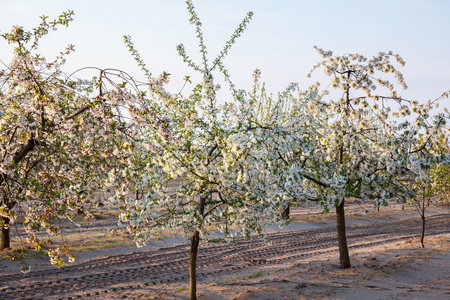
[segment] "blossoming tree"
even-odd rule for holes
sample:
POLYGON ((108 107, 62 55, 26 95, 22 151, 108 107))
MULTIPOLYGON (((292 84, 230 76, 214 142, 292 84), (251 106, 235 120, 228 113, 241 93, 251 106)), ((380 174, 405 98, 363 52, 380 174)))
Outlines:
MULTIPOLYGON (((139 93, 135 102, 130 107, 130 115, 136 124, 142 138, 142 144, 147 150, 141 157, 110 178, 111 185, 116 191, 115 195, 110 199, 113 204, 118 204, 126 210, 119 216, 121 222, 130 224, 129 228, 135 234, 137 246, 150 240, 161 230, 172 228, 179 229, 183 236, 191 240, 190 257, 190 299, 196 299, 196 262, 199 245, 202 240, 217 241, 232 241, 237 234, 242 234, 248 238, 252 232, 261 232, 263 227, 278 217, 276 202, 248 193, 245 179, 247 155, 234 155, 229 150, 233 134, 241 129, 242 122, 229 122, 231 106, 218 103, 216 92, 220 86, 214 82, 213 72, 220 71, 231 86, 230 102, 236 101, 235 109, 243 109, 238 103, 242 93, 234 87, 222 62, 234 42, 242 34, 252 15, 248 14, 217 57, 211 63, 208 59, 200 22, 191 1, 186 1, 190 17, 190 22, 195 26, 202 59, 200 66, 191 60, 182 45, 178 46, 179 53, 188 65, 203 75, 203 81, 195 86, 187 98, 180 93, 171 93, 165 90, 164 85, 168 80, 168 74, 164 73, 160 77, 154 78, 141 59, 129 37, 125 37, 125 41, 133 55, 147 75, 150 91, 139 93), (134 186, 124 180, 122 186, 117 182, 124 178, 133 178, 134 186), (217 237, 210 237, 211 231, 219 229, 223 234, 217 237), (140 197, 135 197, 137 190, 141 190, 140 197), (168 187, 175 185, 173 189, 168 187)), ((191 80, 186 76, 186 83, 191 80)))
MULTIPOLYGON (((421 228, 421 235, 420 239, 421 247, 424 248, 424 241, 426 225, 426 217, 425 213, 432 197, 438 203, 448 201, 449 171, 449 153, 448 130, 437 130, 433 135, 425 138, 429 139, 428 146, 420 153, 418 153, 420 160, 420 167, 410 174, 407 183, 407 188, 414 188, 415 194, 408 201, 410 204, 415 206, 421 218, 422 225, 421 228)), ((424 136, 420 136, 419 143, 424 144, 424 136)), ((447 98, 449 93, 444 93, 442 98, 447 98)))
POLYGON ((274 126, 259 125, 259 131, 251 138, 256 141, 265 140, 270 143, 264 148, 272 155, 262 154, 269 160, 266 165, 278 165, 271 173, 278 175, 278 191, 272 194, 284 195, 285 201, 315 201, 326 211, 335 209, 337 217, 337 227, 341 268, 349 268, 350 264, 345 229, 345 200, 351 198, 360 201, 371 200, 376 205, 387 205, 389 201, 409 198, 414 192, 406 188, 404 182, 409 175, 420 171, 422 158, 431 142, 431 138, 445 123, 442 114, 430 117, 429 112, 434 106, 433 102, 422 104, 401 98, 384 74, 392 73, 401 87, 406 88, 402 75, 391 61, 393 57, 400 65, 404 64, 403 60, 390 52, 378 54, 370 60, 359 54, 349 54, 341 56, 333 56, 332 52, 316 48, 324 60, 317 64, 314 69, 322 67, 325 74, 331 77, 331 83, 322 91, 318 82, 305 91, 299 91, 299 96, 279 119, 279 123, 274 126), (427 129, 422 143, 418 143, 418 136, 426 125, 427 129), (383 88, 389 93, 375 94, 376 86, 383 88), (413 123, 404 117, 412 115, 413 123))
MULTIPOLYGON (((74 13, 69 11, 50 23, 45 15, 40 25, 31 31, 27 31, 17 26, 9 33, 3 35, 7 42, 15 45, 12 62, 0 74, 0 210, 2 234, 0 248, 10 247, 10 226, 17 220, 23 221, 28 235, 28 241, 40 248, 41 243, 36 233, 43 229, 54 236, 60 228, 55 221, 61 218, 68 218, 71 210, 83 209, 85 222, 91 222, 94 218, 91 210, 102 203, 96 195, 108 173, 107 164, 115 164, 117 160, 112 158, 109 153, 127 151, 124 141, 126 135, 125 124, 117 104, 111 102, 113 92, 102 92, 104 74, 103 70, 98 78, 91 81, 74 80, 64 75, 60 70, 67 54, 75 50, 71 44, 67 49, 52 61, 48 62, 44 57, 36 53, 40 39, 51 29, 57 29, 58 25, 68 25, 74 13), (89 96, 95 89, 100 92, 94 97, 89 96)), ((49 250, 52 264, 62 265, 63 261, 62 256, 66 255, 73 261, 73 256, 66 251, 67 247, 63 246, 49 250)), ((28 267, 24 265, 23 271, 28 271, 28 267)))

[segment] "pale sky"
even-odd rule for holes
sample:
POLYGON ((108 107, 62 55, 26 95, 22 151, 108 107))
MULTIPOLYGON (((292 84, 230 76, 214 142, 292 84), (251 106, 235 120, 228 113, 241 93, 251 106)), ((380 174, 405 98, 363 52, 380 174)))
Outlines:
MULTIPOLYGON (((203 24, 204 35, 212 61, 249 10, 255 13, 246 31, 230 51, 225 63, 236 85, 241 88, 250 89, 252 72, 256 67, 262 70, 262 78, 267 84, 270 91, 281 91, 291 82, 297 82, 305 88, 321 76, 313 75, 311 79, 305 78, 310 69, 320 58, 313 48, 314 44, 338 54, 359 52, 369 58, 381 51, 391 50, 404 58, 406 66, 400 68, 410 89, 401 93, 405 98, 423 100, 438 97, 441 93, 450 89, 450 0, 384 0, 374 1, 352 0, 318 0, 314 1, 298 0, 193 0, 194 5, 203 24)), ((188 54, 198 60, 197 42, 193 26, 189 24, 189 17, 184 0, 131 0, 127 1, 107 0, 0 0, 0 33, 9 32, 13 25, 20 25, 29 30, 40 23, 39 16, 45 14, 52 19, 68 9, 75 11, 74 21, 67 27, 51 33, 42 40, 41 54, 50 59, 70 43, 75 44, 75 53, 70 56, 64 70, 68 73, 85 66, 108 67, 122 69, 134 75, 136 79, 145 79, 123 43, 123 35, 131 35, 133 42, 154 75, 165 71, 172 74, 172 92, 177 92, 185 75, 194 76, 194 72, 186 67, 177 53, 176 46, 183 42, 188 54)), ((12 48, 0 39, 0 59, 7 64, 10 60, 12 48)))

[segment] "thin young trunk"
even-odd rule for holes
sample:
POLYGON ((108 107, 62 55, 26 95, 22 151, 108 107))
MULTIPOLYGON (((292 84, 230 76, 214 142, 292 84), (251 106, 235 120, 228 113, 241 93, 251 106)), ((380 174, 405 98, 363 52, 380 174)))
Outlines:
POLYGON ((190 254, 190 266, 189 271, 190 281, 189 300, 193 300, 197 299, 196 294, 196 265, 197 255, 200 237, 199 239, 199 232, 195 229, 193 236, 192 235, 190 254))
POLYGON ((289 220, 290 218, 290 205, 288 202, 286 209, 283 211, 282 216, 283 220, 289 220))
MULTIPOLYGON (((197 295, 196 280, 196 268, 197 256, 200 239, 200 235, 198 230, 194 230, 191 242, 189 272, 190 283, 189 292, 189 300, 197 300, 196 293, 197 295)), ((199 206, 199 213, 203 218, 204 213, 204 209, 206 198, 201 196, 199 206)))
MULTIPOLYGON (((345 207, 345 198, 343 198, 340 204, 336 207, 337 225, 337 230, 339 250, 340 262, 340 268, 342 269, 351 268, 346 236, 345 215, 344 205, 345 207)), ((339 165, 343 164, 343 149, 342 145, 339 149, 338 154, 339 165)))
POLYGON ((424 243, 425 227, 425 216, 423 213, 421 216, 422 222, 421 239, 420 238, 421 246, 423 249, 424 247, 424 243))
MULTIPOLYGON (((339 248, 340 268, 343 269, 349 268, 351 267, 348 249, 346 237, 345 214, 344 208, 345 204, 345 198, 342 198, 341 203, 336 207, 337 227, 338 242, 339 248)), ((344 109, 344 113, 346 117, 348 116, 350 104, 350 98, 349 93, 350 87, 348 87, 346 91, 346 106, 344 109)), ((343 164, 344 160, 344 147, 341 145, 338 150, 338 160, 339 168, 343 164)), ((348 72, 346 77, 350 78, 350 72, 348 72)), ((343 136, 345 136, 345 131, 343 131, 343 136)))
MULTIPOLYGON (((424 248, 424 244, 425 226, 425 209, 426 211, 425 203, 426 193, 426 189, 424 186, 422 192, 423 197, 422 202, 421 217, 422 223, 421 238, 420 243, 421 241, 421 247, 424 248)), ((420 203, 419 204, 420 206, 420 203)))
MULTIPOLYGON (((0 217, 1 231, 0 246, 0 250, 7 249, 5 248, 10 248, 10 229, 9 222, 10 224, 10 219, 6 217, 0 217)), ((11 210, 15 206, 15 202, 13 202, 9 201, 8 193, 3 196, 3 200, 2 203, 7 205, 6 206, 8 210, 11 210)), ((4 176, 0 176, 1 179, 4 176)))
POLYGON ((348 249, 346 237, 345 215, 344 206, 344 199, 342 199, 342 201, 340 205, 336 207, 337 223, 337 229, 339 249, 340 261, 340 268, 343 269, 349 268, 351 267, 348 249))
POLYGON ((1 235, 0 246, 0 250, 7 249, 5 248, 10 248, 10 233, 9 222, 10 222, 9 218, 3 217, 1 217, 1 218, 3 225, 1 229, 1 235))

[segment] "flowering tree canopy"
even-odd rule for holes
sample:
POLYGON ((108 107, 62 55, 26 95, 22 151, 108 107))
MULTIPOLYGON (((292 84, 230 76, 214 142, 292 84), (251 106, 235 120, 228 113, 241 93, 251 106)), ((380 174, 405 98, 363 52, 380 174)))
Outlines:
MULTIPOLYGON (((249 193, 244 178, 248 162, 245 161, 250 153, 236 155, 228 148, 233 147, 235 133, 242 129, 246 119, 233 120, 229 123, 232 106, 219 104, 216 93, 220 86, 214 82, 213 73, 220 71, 231 86, 231 96, 229 102, 235 102, 234 108, 243 109, 238 100, 242 92, 237 90, 232 83, 222 61, 236 40, 240 36, 253 15, 249 12, 213 63, 209 63, 201 29, 201 23, 190 0, 186 2, 191 17, 190 22, 195 26, 202 59, 202 64, 196 64, 190 59, 182 45, 178 46, 179 53, 188 65, 202 74, 203 80, 193 88, 191 93, 186 97, 179 93, 170 93, 163 87, 167 83, 169 74, 164 73, 157 78, 153 77, 141 59, 129 37, 125 37, 125 41, 133 55, 148 77, 149 91, 138 93, 137 98, 129 108, 129 112, 141 139, 142 146, 145 150, 139 159, 128 165, 110 181, 116 192, 110 201, 126 209, 120 216, 120 221, 131 224, 130 229, 135 233, 137 245, 147 242, 162 229, 173 228, 179 229, 183 236, 191 240, 191 298, 195 299, 195 264, 198 246, 201 240, 207 239, 211 241, 224 240, 231 241, 240 232, 248 238, 253 231, 260 232, 264 226, 271 223, 278 214, 276 210, 276 203, 249 193), (136 184, 130 194, 130 182, 122 181, 123 185, 117 184, 124 176, 135 180, 136 184), (209 238, 209 232, 219 229, 223 234, 217 238, 209 238), (136 191, 140 191, 141 197, 136 197, 136 191), (177 185, 172 189, 168 187, 177 185)), ((186 83, 191 81, 186 76, 186 83)))
MULTIPOLYGON (((427 145, 418 155, 421 159, 419 168, 410 173, 405 182, 405 187, 413 190, 412 197, 407 201, 416 207, 422 221, 422 228, 420 241, 423 249, 426 223, 425 212, 430 203, 431 198, 437 202, 448 203, 449 167, 449 153, 448 132, 447 128, 438 129, 432 136, 419 135, 418 144, 427 145), (425 138, 429 140, 427 143, 423 143, 425 138)), ((443 97, 448 96, 444 92, 443 97)))
MULTIPOLYGON (((95 218, 90 210, 102 203, 96 196, 108 171, 108 161, 113 162, 111 154, 114 149, 124 148, 125 125, 120 110, 116 104, 111 102, 111 95, 102 91, 102 72, 100 78, 89 81, 76 80, 64 75, 60 69, 64 62, 66 55, 74 51, 74 46, 70 45, 60 55, 50 62, 36 52, 39 41, 51 29, 57 29, 58 25, 68 25, 72 18, 73 12, 63 13, 56 21, 48 22, 47 17, 42 17, 42 23, 30 32, 16 25, 10 33, 2 35, 8 42, 15 45, 12 62, 0 74, 0 214, 2 218, 2 239, 4 248, 9 246, 9 226, 15 222, 21 212, 29 241, 39 248, 41 243, 35 233, 44 229, 50 234, 57 234, 59 226, 54 222, 62 217, 71 217, 68 213, 72 210, 81 209, 85 212, 85 221, 90 222, 95 218), (95 97, 90 96, 96 88, 100 93, 95 97)), ((49 253, 53 264, 62 265, 62 254, 74 258, 63 248, 50 249, 49 253)))
MULTIPOLYGON (((271 194, 289 201, 315 201, 326 211, 336 209, 338 217, 338 231, 341 237, 345 237, 344 200, 350 198, 361 201, 372 200, 375 205, 387 205, 389 201, 409 198, 414 192, 405 185, 406 177, 423 172, 424 162, 432 157, 436 158, 431 149, 436 136, 445 124, 444 114, 430 115, 430 110, 437 105, 437 100, 421 104, 401 98, 385 74, 393 74, 402 88, 407 87, 400 72, 396 68, 392 58, 400 65, 405 64, 400 56, 382 52, 378 54, 370 60, 359 54, 351 54, 340 56, 333 56, 332 52, 316 48, 323 60, 314 66, 313 70, 322 67, 325 74, 331 77, 331 83, 321 91, 318 81, 305 91, 299 91, 294 84, 286 93, 291 100, 279 103, 290 103, 282 112, 269 122, 264 123, 254 118, 252 127, 259 129, 251 131, 251 136, 242 139, 244 144, 254 140, 253 147, 261 142, 266 144, 259 153, 260 160, 273 175, 275 185, 271 185, 271 194), (384 88, 387 93, 375 94, 376 87, 384 88), (298 92, 298 98, 293 95, 294 91, 298 92)), ((346 241, 340 238, 341 266, 345 268, 350 266, 346 241)), ((250 167, 261 169, 262 165, 252 163, 250 167)), ((254 184, 258 185, 258 180, 254 180, 254 184)))

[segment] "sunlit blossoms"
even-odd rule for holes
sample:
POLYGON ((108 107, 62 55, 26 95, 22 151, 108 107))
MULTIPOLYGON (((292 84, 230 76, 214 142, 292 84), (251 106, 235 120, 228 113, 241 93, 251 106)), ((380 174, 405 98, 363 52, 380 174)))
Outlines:
MULTIPOLYGON (((439 99, 422 104, 401 98, 386 74, 392 74, 401 88, 407 87, 395 64, 404 65, 404 61, 397 55, 392 55, 391 51, 379 53, 370 60, 356 53, 334 57, 332 52, 315 47, 324 60, 314 66, 313 71, 321 67, 325 74, 331 77, 330 84, 323 85, 330 88, 321 89, 321 85, 318 81, 304 91, 292 86, 276 100, 265 96, 263 88, 255 98, 255 92, 250 94, 246 114, 247 129, 238 133, 239 137, 228 148, 238 157, 247 148, 251 149, 251 161, 245 169, 245 180, 249 182, 251 191, 266 190, 266 195, 272 199, 284 199, 277 205, 285 207, 292 203, 316 202, 326 211, 334 208, 342 218, 337 222, 344 224, 344 199, 355 199, 359 201, 372 201, 376 206, 386 205, 391 201, 404 201, 414 195, 415 191, 409 188, 407 178, 421 176, 429 166, 445 156, 435 154, 434 144, 446 122, 443 113, 431 116, 430 111, 436 107, 439 99), (263 102, 271 115, 258 109, 256 98, 263 102)), ((258 70, 255 74, 255 91, 259 89, 258 70)), ((349 259, 343 258, 348 263, 342 263, 341 267, 349 267, 349 259)), ((235 108, 234 113, 237 118, 241 112, 235 108)), ((345 224, 341 228, 345 238, 345 224)), ((348 256, 348 250, 342 251, 348 256)))
MULTIPOLYGON (((10 227, 23 220, 28 242, 39 248, 43 244, 37 233, 44 231, 51 235, 61 233, 60 219, 73 219, 74 211, 83 212, 83 222, 94 222, 93 209, 109 206, 118 211, 119 223, 134 237, 137 247, 146 244, 163 230, 175 230, 191 242, 190 256, 191 300, 196 298, 195 271, 198 248, 202 241, 233 243, 238 235, 250 238, 256 232, 264 239, 263 228, 275 224, 281 226, 289 222, 289 206, 315 203, 325 212, 336 210, 341 268, 350 267, 345 231, 345 201, 371 201, 374 208, 394 202, 412 199, 426 189, 447 194, 449 153, 446 123, 449 111, 434 113, 440 99, 448 98, 448 93, 433 101, 423 102, 402 98, 397 88, 406 89, 407 85, 399 68, 406 63, 393 51, 380 52, 371 58, 358 54, 337 55, 314 46, 322 60, 314 66, 308 77, 321 70, 330 81, 316 82, 302 89, 299 84, 291 84, 276 97, 267 94, 258 69, 253 72, 253 85, 248 91, 237 89, 222 61, 245 28, 254 14, 248 13, 214 60, 209 60, 199 18, 191 1, 185 1, 199 43, 200 63, 193 62, 182 44, 177 49, 183 61, 202 77, 195 85, 187 75, 181 91, 174 93, 165 89, 171 74, 164 72, 156 77, 151 74, 129 36, 124 36, 124 42, 146 76, 146 90, 124 71, 96 69, 100 74, 88 81, 67 76, 60 71, 67 55, 75 50, 72 44, 51 62, 35 53, 40 40, 49 30, 70 23, 73 13, 69 11, 51 23, 43 16, 41 25, 29 32, 17 26, 2 37, 15 45, 14 56, 8 67, 0 71, 0 208, 3 248, 8 247, 10 227), (217 76, 223 76, 230 89, 228 99, 218 99, 217 76)), ((71 262, 75 259, 63 241, 48 251, 51 264, 61 266, 66 258, 71 262)), ((30 272, 30 268, 24 264, 22 273, 30 272)))
MULTIPOLYGON (((1 72, 0 109, 0 213, 2 220, 2 248, 9 247, 9 227, 20 216, 28 235, 27 240, 39 249, 42 244, 36 232, 45 231, 52 236, 60 232, 60 225, 54 222, 61 218, 71 218, 71 211, 84 211, 84 221, 89 223, 95 220, 91 210, 102 205, 99 193, 110 166, 119 163, 122 151, 128 152, 125 143, 126 127, 120 116, 120 95, 102 92, 102 73, 99 80, 90 82, 66 77, 60 70, 66 55, 73 51, 72 44, 50 63, 36 52, 40 38, 59 25, 67 25, 74 13, 70 12, 64 14, 57 20, 48 23, 45 16, 41 25, 29 32, 17 27, 3 36, 8 42, 16 45, 11 63, 1 72), (96 83, 100 93, 96 96, 91 96, 96 83)), ((57 251, 49 250, 52 264, 62 265, 64 255, 73 258, 62 243, 62 247, 57 251)))
MULTIPOLYGON (((145 243, 163 228, 179 228, 181 233, 187 238, 197 235, 208 240, 208 226, 213 226, 221 230, 224 234, 222 238, 229 241, 240 232, 249 237, 253 231, 259 231, 279 215, 275 203, 267 198, 256 198, 248 192, 248 185, 246 179, 247 162, 244 157, 249 156, 250 152, 237 156, 228 150, 235 138, 235 133, 241 129, 237 122, 227 119, 229 107, 217 104, 216 93, 220 86, 214 82, 213 70, 218 69, 229 79, 221 61, 234 42, 242 33, 251 16, 250 12, 223 50, 214 61, 212 65, 208 63, 206 47, 204 43, 199 20, 190 1, 187 1, 188 9, 191 14, 191 24, 195 25, 203 61, 201 66, 191 61, 181 44, 178 48, 181 56, 193 69, 202 73, 204 80, 196 85, 189 96, 168 93, 164 88, 169 74, 164 74, 157 78, 153 77, 144 64, 129 37, 125 37, 125 41, 134 57, 148 77, 150 98, 143 95, 130 105, 130 114, 140 133, 143 153, 140 158, 133 161, 115 178, 111 178, 111 187, 116 190, 116 195, 110 198, 110 202, 121 205, 127 210, 120 215, 120 222, 132 224, 138 246, 145 243), (127 174, 135 174, 136 184, 130 194, 130 185, 117 186, 117 180, 127 174), (175 182, 180 182, 174 188, 168 187, 175 182)), ((232 87, 232 93, 235 97, 239 92, 232 87)))

